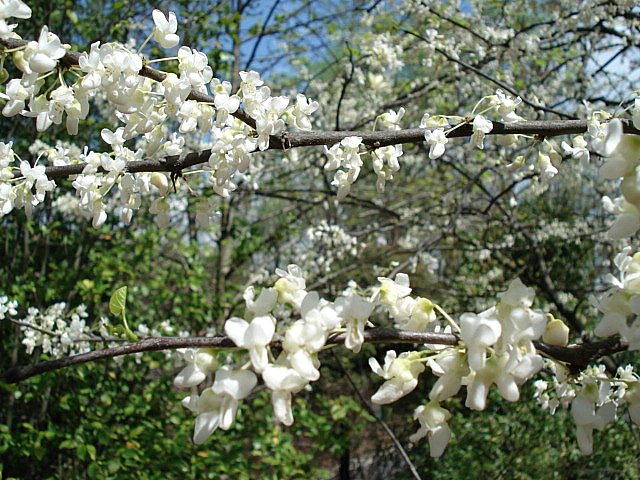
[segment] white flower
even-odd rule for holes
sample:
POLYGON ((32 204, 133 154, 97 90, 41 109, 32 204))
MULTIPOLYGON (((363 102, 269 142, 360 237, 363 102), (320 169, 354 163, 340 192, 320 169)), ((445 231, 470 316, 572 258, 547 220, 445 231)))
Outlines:
POLYGON ((423 116, 420 123, 419 127, 423 128, 446 127, 449 126, 448 118, 438 115, 432 117, 427 111, 423 116))
POLYGON ((0 183, 0 215, 5 215, 9 213, 13 210, 14 206, 14 201, 16 198, 16 193, 13 187, 7 183, 0 183))
POLYGON ((23 19, 27 19, 31 17, 32 12, 29 6, 26 5, 23 1, 19 0, 4 0, 0 2, 0 18, 3 19, 7 18, 12 17, 23 19))
POLYGON ((340 297, 336 300, 335 305, 336 310, 342 319, 346 327, 345 347, 356 353, 359 352, 364 341, 364 329, 368 319, 372 312, 375 304, 366 300, 354 293, 346 297, 340 297))
POLYGON ((431 458, 438 458, 443 454, 451 436, 451 431, 446 421, 451 417, 450 412, 442 408, 437 401, 433 401, 425 405, 419 406, 415 411, 414 416, 420 423, 420 429, 414 434, 410 436, 410 441, 415 442, 428 435, 431 458))
POLYGON ((489 97, 497 112, 501 115, 504 122, 512 122, 522 120, 515 112, 516 107, 522 103, 522 99, 519 97, 513 98, 505 94, 501 89, 497 89, 496 94, 489 97))
POLYGON ((160 44, 164 48, 171 48, 175 46, 179 43, 179 38, 176 34, 177 28, 177 19, 174 12, 169 12, 168 17, 166 17, 160 10, 154 9, 152 14, 155 25, 153 36, 154 40, 160 44))
POLYGON ((101 60, 100 46, 100 42, 94 42, 91 46, 89 53, 83 52, 78 59, 78 63, 81 70, 87 74, 79 81, 82 88, 92 90, 100 87, 103 75, 105 75, 106 70, 101 60))
POLYGON ((298 392, 308 384, 308 380, 299 374, 295 369, 284 366, 268 365, 262 373, 262 377, 266 386, 272 391, 272 400, 275 416, 279 421, 288 426, 293 425, 293 416, 291 406, 291 395, 298 392))
POLYGON ((242 92, 243 97, 245 101, 247 100, 254 99, 258 93, 258 87, 262 86, 264 83, 260 76, 258 72, 254 71, 242 71, 238 73, 242 79, 240 88, 242 92))
POLYGON ((224 366, 216 372, 216 376, 213 386, 204 390, 198 399, 194 396, 188 397, 183 401, 183 405, 197 413, 194 432, 194 443, 201 444, 218 428, 228 431, 235 418, 240 400, 245 398, 250 394, 257 382, 257 378, 253 372, 246 370, 233 370, 228 366, 224 366))
POLYGON ((596 429, 600 430, 608 423, 612 422, 615 417, 616 408, 614 402, 607 402, 596 410, 595 403, 592 397, 589 393, 581 393, 575 397, 571 403, 571 413, 577 428, 577 439, 581 452, 586 455, 590 455, 593 450, 593 430, 596 429))
POLYGON ((11 17, 26 19, 30 18, 32 12, 28 6, 20 0, 4 0, 0 2, 0 39, 7 39, 17 36, 13 33, 13 30, 18 24, 7 24, 5 19, 11 17))
POLYGON ((400 165, 398 160, 403 154, 402 145, 398 144, 379 148, 374 151, 372 155, 372 160, 374 171, 377 176, 376 188, 378 193, 384 193, 386 181, 392 180, 395 172, 399 171, 400 165))
POLYGON ((460 335, 461 340, 465 343, 470 367, 474 370, 478 371, 484 367, 486 358, 486 352, 488 348, 496 343, 500 337, 502 330, 500 322, 495 316, 495 309, 489 309, 477 315, 473 313, 466 313, 462 314, 459 321, 461 330, 460 335))
POLYGON ((273 288, 263 288, 256 301, 255 299, 255 291, 253 286, 248 286, 243 295, 246 304, 245 317, 247 320, 251 320, 255 317, 269 314, 275 307, 277 303, 278 295, 277 291, 273 288))
POLYGON ((539 151, 538 154, 537 167, 541 174, 542 181, 548 180, 554 177, 558 173, 558 169, 553 165, 551 161, 550 156, 539 151))
POLYGON ((324 346, 326 339, 327 333, 321 321, 317 318, 311 318, 307 320, 298 320, 286 330, 283 348, 291 365, 301 376, 310 381, 314 381, 318 379, 320 375, 318 368, 319 364, 316 353, 324 346))
POLYGON ((182 355, 183 359, 187 362, 187 366, 182 369, 174 379, 174 385, 179 388, 189 388, 197 386, 205 380, 208 374, 213 373, 217 367, 217 363, 215 357, 215 352, 211 349, 178 349, 177 352, 182 355))
POLYGON ((321 302, 317 292, 309 292, 301 304, 301 313, 302 319, 297 321, 287 329, 283 343, 283 348, 292 367, 305 378, 311 381, 317 380, 319 376, 317 354, 325 344, 329 332, 340 324, 340 318, 332 306, 326 302, 321 302))
POLYGON ((47 26, 43 26, 38 41, 32 41, 28 43, 25 52, 25 59, 28 61, 29 67, 33 72, 40 73, 45 73, 52 70, 56 65, 58 60, 64 56, 66 52, 59 39, 56 35, 48 31, 47 26))
POLYGON ((291 110, 290 115, 291 120, 290 121, 292 125, 301 130, 311 130, 312 126, 309 116, 318 109, 319 105, 318 101, 309 101, 304 94, 297 94, 295 107, 291 110))
POLYGON ((433 358, 428 359, 428 364, 434 374, 439 377, 429 393, 429 399, 442 401, 455 395, 461 387, 463 378, 470 373, 469 368, 464 354, 456 349, 446 349, 433 358))
POLYGON ((425 139, 430 145, 429 158, 433 160, 438 158, 444 154, 445 150, 445 146, 448 142, 448 139, 445 134, 443 128, 439 128, 434 130, 426 130, 424 135, 425 139))
POLYGON ((535 293, 533 289, 525 286, 519 278, 517 278, 510 282, 508 289, 504 292, 498 293, 501 305, 505 305, 511 307, 515 307, 528 308, 532 306, 535 297, 535 293))
POLYGON ((475 146, 480 149, 484 149, 484 139, 486 134, 490 132, 493 128, 493 123, 482 115, 478 114, 474 119, 473 124, 473 134, 471 138, 471 143, 475 146))
POLYGON ((5 105, 2 111, 2 114, 7 117, 11 117, 19 114, 25 109, 25 101, 29 98, 30 94, 29 90, 25 87, 20 79, 12 79, 7 83, 6 90, 6 94, 9 100, 5 105))
POLYGON ((265 151, 269 145, 269 136, 285 131, 285 123, 281 116, 285 111, 289 102, 289 97, 280 96, 278 97, 270 97, 258 104, 252 109, 246 110, 252 117, 256 119, 256 130, 258 134, 258 148, 265 151))
POLYGON ((217 78, 213 78, 210 84, 211 91, 214 98, 214 103, 217 111, 216 114, 216 126, 220 127, 226 122, 229 115, 237 111, 241 101, 239 95, 231 95, 232 86, 228 81, 222 82, 217 78))
POLYGON ((383 114, 378 117, 383 128, 390 130, 401 130, 400 122, 406 110, 402 107, 396 112, 391 110, 383 114))
POLYGON ((325 152, 328 156, 329 160, 324 168, 327 170, 334 170, 344 165, 349 170, 357 170, 358 172, 362 165, 362 161, 359 152, 359 147, 362 142, 362 137, 353 136, 343 138, 340 143, 334 145, 329 149, 325 146, 325 152))
POLYGON ((379 291, 380 302, 385 305, 392 307, 401 299, 409 295, 412 290, 409 285, 409 278, 407 274, 403 273, 397 273, 394 280, 384 277, 378 277, 378 280, 381 284, 379 291))
POLYGON ((249 351, 252 364, 256 372, 261 373, 268 364, 268 354, 267 347, 271 341, 275 332, 276 319, 270 315, 255 316, 249 324, 246 320, 234 316, 225 322, 225 332, 236 345, 249 351))
POLYGON ((580 135, 573 138, 572 145, 571 147, 567 142, 562 141, 561 145, 562 149, 573 158, 578 160, 585 165, 589 161, 590 155, 589 151, 587 147, 588 145, 583 136, 580 135))
POLYGON ((418 383, 418 376, 426 369, 418 352, 402 352, 398 358, 394 350, 391 350, 386 353, 384 367, 381 367, 376 358, 369 358, 369 364, 373 372, 387 380, 371 398, 372 402, 378 404, 388 404, 394 402, 414 390, 418 383))
POLYGON ((515 401, 519 398, 519 394, 517 386, 513 378, 507 374, 505 370, 506 362, 509 356, 503 355, 497 357, 493 354, 485 363, 483 368, 473 371, 464 379, 467 383, 467 394, 465 405, 471 409, 481 411, 485 409, 487 396, 491 385, 495 382, 499 387, 500 393, 506 400, 515 401))
POLYGON ((282 303, 288 303, 299 309, 303 300, 307 294, 305 281, 301 268, 294 264, 289 264, 286 271, 276 268, 276 274, 281 278, 276 281, 274 287, 278 294, 278 301, 282 303))
POLYGON ((211 68, 208 64, 207 56, 203 53, 192 49, 186 46, 182 46, 178 51, 179 69, 181 76, 187 79, 192 87, 198 90, 204 89, 204 85, 210 82, 213 77, 213 73, 211 68))

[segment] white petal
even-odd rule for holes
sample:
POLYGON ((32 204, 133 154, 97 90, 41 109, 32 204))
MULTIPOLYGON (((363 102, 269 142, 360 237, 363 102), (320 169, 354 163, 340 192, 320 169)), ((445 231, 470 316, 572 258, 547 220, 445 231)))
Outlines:
POLYGON ((313 360, 309 353, 302 349, 289 356, 289 358, 292 367, 303 377, 311 381, 319 380, 318 379, 320 375, 319 372, 314 365, 313 360))
POLYGON ((234 370, 227 366, 221 368, 217 371, 214 383, 212 387, 212 391, 217 394, 226 394, 236 399, 242 399, 247 397, 257 383, 257 378, 255 374, 248 370, 234 370))
POLYGON ((253 304, 251 309, 256 316, 264 315, 270 312, 276 306, 278 296, 277 291, 273 288, 264 288, 261 292, 257 300, 253 304))
POLYGON ((242 347, 246 346, 245 337, 246 332, 249 327, 249 323, 242 319, 237 317, 232 317, 225 322, 225 332, 227 335, 237 346, 242 347))
POLYGON ((444 424, 435 429, 430 432, 429 437, 429 441, 430 453, 431 457, 436 458, 440 457, 444 452, 449 441, 451 436, 451 431, 448 425, 444 424))
POLYGON ((203 372, 193 364, 190 364, 178 373, 174 380, 174 386, 181 388, 188 388, 199 385, 201 383, 206 379, 206 374, 203 372))
POLYGON ((291 394, 287 391, 274 391, 272 394, 272 401, 274 410, 274 414, 279 421, 288 426, 292 425, 294 421, 291 406, 291 394))
POLYGON ((607 233, 607 236, 611 239, 616 240, 626 238, 634 234, 640 227, 640 218, 634 213, 623 213, 617 217, 613 225, 607 233))
POLYGON ((193 441, 197 445, 204 443, 214 431, 218 428, 219 420, 219 413, 216 411, 200 413, 196 418, 193 441))
POLYGON ((582 454, 587 455, 592 454, 593 450, 593 429, 590 427, 585 427, 577 426, 577 438, 580 449, 582 454))
POLYGON ((275 323, 273 318, 269 315, 265 315, 263 316, 255 317, 249 326, 244 336, 246 345, 260 345, 264 346, 270 343, 275 332, 275 323))

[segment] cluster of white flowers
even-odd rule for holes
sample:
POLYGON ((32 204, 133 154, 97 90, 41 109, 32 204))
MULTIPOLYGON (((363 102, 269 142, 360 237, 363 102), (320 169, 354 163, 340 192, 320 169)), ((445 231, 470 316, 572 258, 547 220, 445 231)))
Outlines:
MULTIPOLYGON (((198 134, 211 140, 211 153, 205 169, 210 173, 214 191, 224 197, 238 187, 235 177, 242 176, 249 168, 251 151, 268 149, 271 135, 284 133, 286 125, 302 130, 311 130, 310 115, 319 108, 317 103, 298 93, 295 104, 290 105, 289 97, 274 97, 257 72, 240 72, 241 82, 239 91, 234 94, 230 83, 215 78, 204 53, 182 46, 177 50, 178 74, 161 74, 162 80, 153 80, 140 75, 144 65, 143 57, 122 44, 97 42, 79 56, 78 65, 71 68, 75 81, 70 85, 66 84, 64 70, 46 80, 67 51, 57 36, 43 27, 39 39, 12 53, 14 61, 23 76, 9 80, 2 98, 6 101, 1 114, 8 117, 19 115, 36 118, 37 131, 43 131, 66 118, 66 127, 69 134, 77 134, 79 122, 88 117, 91 99, 101 95, 107 99, 121 125, 113 130, 102 129, 102 140, 111 147, 109 152, 94 152, 87 149, 75 156, 65 154, 50 156, 50 150, 32 151, 38 162, 56 166, 85 162, 86 166, 81 174, 70 178, 79 198, 82 215, 98 227, 107 220, 106 195, 113 190, 118 190, 116 205, 124 224, 129 223, 134 212, 141 207, 141 196, 150 192, 155 186, 157 197, 149 207, 159 225, 165 227, 169 224, 168 179, 165 174, 126 173, 127 164, 137 160, 184 155, 187 151, 186 135, 198 134), (233 117, 242 104, 255 125, 255 129, 233 117), (179 122, 178 132, 168 133, 167 122, 179 122), (209 97, 207 102, 188 99, 192 93, 209 97)), ((10 143, 0 143, 0 216, 9 213, 14 207, 26 209, 28 215, 57 185, 46 176, 45 166, 19 160, 10 143)), ((150 36, 164 48, 175 48, 179 43, 177 18, 172 11, 166 16, 158 10, 153 10, 154 27, 150 36)), ((5 24, 6 17, 29 18, 31 11, 21 0, 13 0, 0 5, 0 38, 18 37, 10 31, 16 26, 5 24)), ((199 204, 197 219, 200 225, 207 226, 216 209, 212 202, 199 204)))
POLYGON ((600 174, 604 179, 611 180, 622 179, 620 186, 622 195, 613 199, 607 196, 603 196, 603 206, 607 211, 616 215, 616 219, 608 232, 608 236, 613 239, 622 239, 632 236, 640 227, 640 137, 633 135, 623 135, 622 123, 617 118, 607 123, 600 123, 598 114, 594 114, 589 123, 589 131, 593 148, 607 159, 600 169, 600 174))
MULTIPOLYGON (((54 358, 59 358, 88 352, 97 345, 102 346, 115 347, 122 344, 120 337, 114 332, 116 328, 107 317, 99 318, 94 329, 88 319, 89 315, 85 305, 81 304, 74 308, 70 308, 65 302, 58 302, 42 310, 35 307, 26 307, 26 313, 20 315, 18 301, 10 300, 8 296, 2 295, 0 299, 0 320, 10 321, 18 325, 23 336, 22 343, 25 347, 27 354, 31 355, 37 351, 54 358)), ((157 327, 150 328, 143 323, 136 326, 135 333, 139 338, 152 337, 158 337, 175 334, 176 330, 170 321, 166 320, 159 323, 157 327)), ((179 331, 177 336, 184 337, 190 336, 188 331, 179 331)), ((140 363, 142 359, 142 353, 134 354, 136 362, 140 363)), ((124 357, 115 357, 116 363, 121 363, 124 357)), ((172 352, 166 351, 167 358, 172 357, 172 352)))
POLYGON ((627 342, 630 350, 640 349, 640 253, 631 254, 631 247, 627 247, 615 257, 614 262, 618 270, 619 277, 609 273, 605 279, 612 287, 598 298, 592 297, 592 302, 603 315, 595 330, 596 335, 603 337, 619 335, 623 342, 627 342))
POLYGON ((631 419, 636 425, 640 425, 640 378, 631 365, 618 368, 615 377, 611 377, 607 372, 604 365, 589 367, 576 376, 569 376, 562 366, 553 362, 547 362, 547 366, 554 375, 551 383, 540 379, 535 382, 536 391, 535 396, 539 404, 553 414, 559 406, 570 410, 577 427, 577 437, 579 446, 583 454, 591 454, 593 450, 593 431, 602 429, 615 419, 618 411, 621 407, 626 406, 631 419))
POLYGON ((338 188, 337 197, 340 200, 344 199, 350 191, 352 184, 358 179, 363 162, 359 150, 362 143, 362 137, 350 136, 345 138, 339 143, 334 145, 330 148, 324 147, 328 160, 323 168, 330 171, 336 170, 332 184, 338 188))
POLYGON ((340 225, 332 224, 323 219, 317 224, 307 228, 301 240, 294 245, 290 261, 294 261, 304 269, 308 277, 316 277, 330 272, 336 263, 354 258, 360 253, 364 246, 357 238, 340 225))
POLYGON ((20 326, 23 337, 22 343, 25 347, 28 354, 32 354, 38 346, 43 353, 58 358, 68 355, 87 352, 91 349, 90 340, 95 338, 86 322, 88 315, 85 305, 81 305, 69 310, 66 303, 62 302, 50 306, 43 311, 33 307, 28 308, 23 318, 18 313, 18 305, 16 301, 9 301, 8 297, 0 296, 0 320, 9 317, 20 326))
POLYGON ((194 349, 181 352, 188 365, 176 376, 174 383, 179 387, 192 389, 191 395, 182 403, 197 414, 194 441, 202 444, 217 428, 228 429, 235 417, 240 401, 249 395, 257 383, 257 375, 261 376, 265 386, 270 390, 276 419, 286 425, 293 424, 292 396, 320 377, 318 353, 322 350, 331 332, 346 331, 345 346, 358 352, 364 340, 364 327, 376 304, 353 293, 330 302, 320 298, 316 292, 308 292, 302 272, 298 266, 290 264, 287 270, 276 269, 279 278, 272 287, 263 289, 256 299, 253 285, 246 290, 244 296, 246 305, 244 318, 232 317, 225 322, 225 333, 240 348, 248 352, 250 362, 242 367, 234 366, 228 363, 221 366, 216 351, 209 349, 194 349), (298 320, 278 323, 274 313, 278 307, 291 309, 298 320), (282 338, 282 350, 275 358, 269 344, 276 338, 282 338), (211 384, 199 392, 197 386, 211 384))
POLYGON ((9 300, 8 296, 4 295, 0 297, 0 320, 4 319, 8 316, 14 317, 18 314, 17 309, 18 305, 17 301, 13 300, 9 300))
MULTIPOLYGON (((450 414, 440 406, 441 402, 457 394, 463 384, 467 387, 466 407, 476 410, 484 410, 489 389, 495 383, 501 396, 510 402, 519 400, 518 387, 539 371, 543 363, 532 342, 545 335, 545 342, 566 345, 568 329, 560 320, 549 322, 543 313, 531 309, 534 298, 533 290, 524 286, 520 279, 512 281, 507 291, 499 294, 500 300, 497 305, 478 314, 466 313, 461 315, 458 322, 448 326, 446 332, 452 325, 458 333, 462 342, 460 346, 422 351, 406 352, 398 356, 395 351, 387 352, 384 368, 374 359, 369 360, 372 370, 386 380, 372 398, 373 403, 385 404, 393 402, 412 391, 417 386, 419 374, 425 371, 425 361, 438 378, 429 395, 431 402, 416 409, 415 416, 421 423, 420 429, 412 438, 416 440, 428 435, 432 457, 438 457, 443 453, 452 433, 446 423, 450 414)), ((398 274, 394 279, 378 278, 382 285, 379 290, 380 303, 386 305, 398 328, 419 331, 440 331, 441 327, 436 321, 436 306, 426 298, 410 298, 409 278, 404 274, 398 274)))

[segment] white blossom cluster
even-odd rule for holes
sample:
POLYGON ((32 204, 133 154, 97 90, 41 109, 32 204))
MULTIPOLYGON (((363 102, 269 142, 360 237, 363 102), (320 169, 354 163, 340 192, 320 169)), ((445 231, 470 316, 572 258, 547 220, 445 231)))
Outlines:
MULTIPOLYGON (((437 351, 406 352, 397 357, 395 351, 388 352, 382 368, 375 359, 369 360, 373 371, 387 380, 372 398, 373 403, 385 404, 393 402, 410 392, 417 386, 417 378, 426 368, 422 365, 425 361, 438 378, 429 395, 430 402, 416 409, 415 418, 422 424, 412 441, 428 435, 432 457, 441 456, 452 434, 446 422, 450 415, 439 403, 455 395, 463 385, 467 387, 466 407, 476 410, 484 410, 489 389, 495 383, 501 396, 509 401, 517 401, 519 397, 519 386, 536 374, 542 367, 542 358, 536 351, 533 342, 545 334, 547 343, 566 344, 564 324, 549 323, 542 312, 531 309, 534 298, 533 290, 524 286, 520 279, 512 281, 507 291, 499 294, 500 300, 497 305, 478 314, 465 312, 453 326, 461 339, 461 346, 441 349, 437 351)), ((419 331, 438 331, 433 303, 427 299, 409 297, 411 290, 406 274, 398 274, 395 279, 381 278, 380 301, 387 306, 398 328, 419 331)))
MULTIPOLYGON (((594 149, 607 158, 600 170, 600 174, 604 179, 611 180, 621 179, 620 187, 622 196, 612 199, 607 196, 603 196, 603 207, 609 212, 617 216, 607 235, 613 239, 619 239, 628 238, 640 229, 640 138, 635 135, 624 135, 621 120, 615 119, 607 123, 600 123, 598 114, 593 114, 589 124, 589 131, 594 149)), ((640 102, 636 102, 633 106, 640 107, 640 102)))
POLYGON ((457 323, 427 298, 411 296, 408 275, 398 274, 394 280, 383 277, 369 300, 349 290, 331 302, 308 290, 300 267, 291 264, 287 270, 276 270, 279 277, 272 288, 264 288, 256 299, 254 287, 249 287, 245 293, 246 310, 243 318, 233 317, 226 321, 225 332, 238 347, 248 352, 250 363, 220 364, 217 353, 210 349, 191 349, 181 353, 188 364, 175 378, 176 387, 193 389, 183 404, 197 414, 194 441, 201 444, 218 428, 228 429, 235 417, 240 400, 246 399, 257 384, 259 374, 271 394, 276 419, 288 426, 293 422, 290 397, 320 377, 318 356, 331 332, 345 332, 345 347, 355 352, 359 351, 364 341, 365 328, 376 305, 386 309, 398 328, 418 332, 450 332, 453 327, 463 342, 455 347, 430 346, 424 350, 397 354, 392 350, 387 353, 382 367, 375 358, 369 359, 372 370, 386 380, 372 398, 373 403, 389 404, 409 393, 417 386, 419 375, 429 366, 438 379, 429 396, 431 402, 415 411, 421 426, 413 441, 428 435, 433 456, 441 456, 452 433, 446 424, 449 413, 440 406, 440 402, 454 396, 464 384, 467 388, 467 407, 483 411, 490 386, 495 384, 503 397, 511 401, 519 400, 519 386, 540 370, 543 361, 532 343, 544 335, 548 343, 566 344, 568 331, 561 321, 549 322, 543 313, 531 309, 534 293, 518 280, 513 281, 496 306, 479 314, 464 313, 457 323), (285 305, 294 312, 291 322, 278 322, 275 312, 278 305, 285 305), (276 339, 281 339, 282 349, 276 358, 269 345, 276 339), (438 310, 449 324, 445 327, 437 318, 438 310))
POLYGON ((86 352, 91 349, 90 340, 95 338, 86 322, 88 315, 85 305, 80 305, 70 310, 65 302, 56 303, 42 311, 34 307, 29 307, 25 315, 21 317, 18 312, 18 303, 14 300, 10 302, 7 296, 0 296, 0 320, 11 320, 18 324, 23 335, 22 343, 25 347, 28 354, 32 354, 38 346, 42 352, 55 358, 86 352))
MULTIPOLYGON (((226 198, 237 186, 236 177, 248 171, 251 151, 268 149, 270 135, 282 134, 287 126, 302 130, 311 130, 310 116, 319 106, 299 93, 293 104, 288 97, 274 97, 256 71, 240 72, 241 81, 239 91, 233 94, 230 82, 215 78, 204 53, 182 46, 177 51, 178 73, 161 74, 163 79, 154 80, 140 75, 145 63, 142 56, 121 43, 91 44, 90 51, 81 53, 77 67, 72 67, 75 81, 68 86, 61 68, 52 83, 48 80, 69 48, 44 26, 39 39, 14 52, 13 59, 23 77, 9 80, 2 98, 6 101, 1 113, 9 118, 18 115, 36 118, 37 131, 43 131, 64 120, 69 135, 77 134, 79 122, 88 117, 91 99, 98 95, 106 97, 120 125, 113 130, 103 129, 100 135, 111 151, 97 152, 86 149, 73 158, 62 151, 52 157, 50 149, 34 152, 35 162, 22 161, 14 151, 12 142, 0 143, 0 215, 8 214, 14 208, 24 208, 29 215, 57 185, 47 177, 44 159, 53 167, 83 162, 87 165, 80 175, 71 177, 84 218, 91 219, 95 228, 107 220, 106 199, 109 192, 115 191, 122 222, 129 223, 134 212, 141 207, 141 196, 153 190, 157 195, 149 209, 161 227, 169 224, 169 179, 164 173, 127 173, 127 165, 133 161, 187 154, 187 136, 196 133, 211 139, 211 152, 204 171, 209 172, 214 192, 226 198), (255 125, 255 129, 231 116, 242 106, 255 125), (188 99, 192 93, 206 95, 211 101, 205 102, 188 99), (168 133, 167 123, 179 123, 178 132, 168 133)), ((176 15, 170 11, 168 18, 156 9, 153 14, 155 28, 150 36, 164 48, 173 48, 179 43, 176 15)), ((15 25, 7 26, 4 19, 10 17, 29 18, 31 11, 21 0, 2 3, 0 38, 18 37, 12 31, 15 25)), ((206 227, 217 210, 212 202, 200 202, 196 221, 206 227)))
POLYGON ((296 263, 304 269, 308 277, 329 273, 336 263, 357 257, 364 246, 356 237, 352 235, 339 225, 331 224, 326 220, 321 220, 318 224, 310 227, 305 231, 303 240, 296 245, 293 255, 296 259, 296 263))
MULTIPOLYGON (((54 358, 59 358, 88 352, 97 344, 101 345, 105 344, 109 347, 115 347, 122 344, 119 338, 113 334, 114 326, 107 317, 100 317, 95 332, 87 320, 89 316, 85 305, 81 304, 74 308, 70 308, 65 302, 59 302, 48 307, 43 311, 34 307, 27 307, 25 315, 20 315, 18 302, 4 295, 0 297, 0 321, 10 321, 18 325, 23 336, 22 343, 25 347, 27 354, 32 355, 36 350, 54 358)), ((135 333, 139 338, 158 337, 176 334, 176 330, 170 321, 166 320, 151 328, 142 322, 135 327, 135 333)), ((184 337, 190 336, 188 331, 179 331, 177 336, 184 337)), ((142 353, 134 354, 137 364, 142 360, 142 353)), ((124 357, 115 357, 116 363, 122 362, 124 357)), ((170 357, 172 352, 167 351, 165 356, 170 357)))
POLYGON ((597 298, 592 296, 592 303, 603 315, 595 330, 596 335, 603 337, 619 335, 622 340, 627 343, 629 350, 640 350, 640 253, 631 254, 631 247, 627 247, 615 257, 614 262, 618 272, 617 277, 609 273, 605 279, 611 286, 608 290, 597 298))
POLYGON ((286 271, 277 269, 278 278, 273 287, 263 289, 256 299, 254 287, 249 287, 244 294, 246 305, 244 318, 233 317, 226 321, 224 329, 228 337, 240 348, 247 351, 250 362, 243 367, 230 364, 219 365, 215 351, 208 349, 191 349, 181 352, 188 365, 176 376, 174 383, 179 387, 192 389, 192 393, 182 403, 197 414, 194 437, 194 443, 202 443, 218 428, 225 430, 231 427, 241 400, 247 398, 257 383, 259 374, 264 384, 271 392, 275 418, 285 425, 293 424, 292 396, 320 377, 318 353, 323 349, 330 332, 342 331, 346 333, 345 346, 355 352, 359 351, 364 340, 364 328, 376 304, 354 293, 338 297, 333 303, 320 298, 317 292, 308 292, 302 272, 297 265, 289 265, 286 271), (279 324, 274 314, 278 305, 292 309, 298 319, 292 322, 279 324), (274 356, 269 344, 277 338, 281 339, 282 349, 278 356, 274 356), (205 388, 199 391, 197 387, 204 383, 205 388))
POLYGON ((614 421, 621 407, 626 406, 630 418, 636 425, 640 425, 640 378, 631 365, 618 368, 615 377, 610 376, 603 365, 594 366, 586 369, 575 377, 570 377, 563 367, 553 362, 546 363, 554 375, 551 382, 539 380, 534 383, 536 389, 535 396, 540 405, 554 414, 558 406, 570 410, 577 427, 577 440, 582 453, 588 455, 593 452, 593 430, 601 430, 608 424, 614 421))

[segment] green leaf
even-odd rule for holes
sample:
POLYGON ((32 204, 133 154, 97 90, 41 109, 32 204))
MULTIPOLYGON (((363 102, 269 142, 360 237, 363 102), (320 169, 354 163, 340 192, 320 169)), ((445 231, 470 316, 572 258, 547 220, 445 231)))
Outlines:
POLYGON ((68 439, 70 440, 66 440, 60 443, 59 448, 62 449, 71 449, 76 447, 76 443, 75 440, 74 440, 68 439))
POLYGON ((109 308, 112 314, 117 315, 124 311, 126 307, 127 291, 127 285, 119 288, 115 291, 111 297, 109 304, 109 308))
POLYGON ((86 446, 90 459, 95 461, 96 457, 96 450, 95 446, 89 444, 86 446))
POLYGON ((81 444, 76 447, 76 454, 78 458, 82 461, 86 460, 87 449, 85 445, 81 444))

